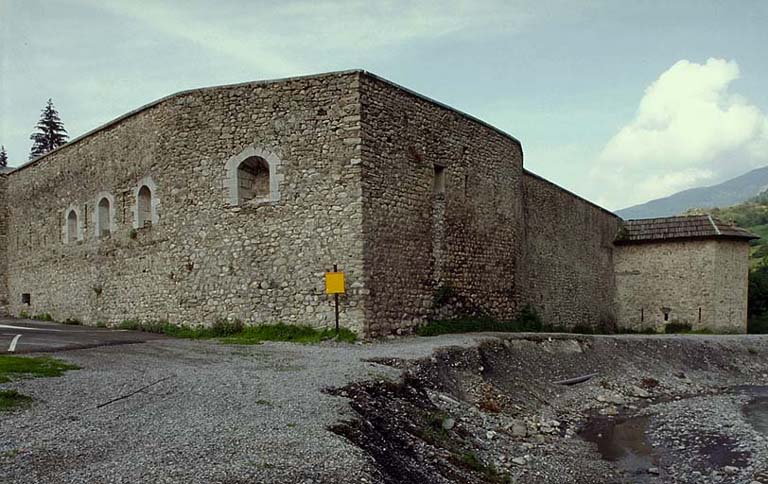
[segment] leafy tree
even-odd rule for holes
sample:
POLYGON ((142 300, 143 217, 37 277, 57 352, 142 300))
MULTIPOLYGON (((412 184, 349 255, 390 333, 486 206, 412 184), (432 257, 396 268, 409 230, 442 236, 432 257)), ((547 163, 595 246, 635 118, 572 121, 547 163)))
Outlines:
POLYGON ((0 168, 8 167, 7 166, 8 162, 8 158, 6 150, 4 146, 5 145, 0 145, 0 168))
POLYGON ((61 121, 58 113, 53 104, 50 97, 45 108, 42 110, 40 119, 36 126, 37 132, 33 133, 30 137, 33 142, 29 158, 32 159, 41 156, 66 143, 68 139, 68 134, 61 121))
POLYGON ((768 267, 764 266, 760 266, 749 273, 749 293, 748 304, 749 324, 748 331, 751 333, 768 333, 768 267))

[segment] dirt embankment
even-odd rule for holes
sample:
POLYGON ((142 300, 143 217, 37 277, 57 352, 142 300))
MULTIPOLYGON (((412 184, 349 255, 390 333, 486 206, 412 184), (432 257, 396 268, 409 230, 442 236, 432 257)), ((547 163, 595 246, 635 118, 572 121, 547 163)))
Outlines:
POLYGON ((740 336, 701 337, 608 337, 535 335, 494 339, 473 348, 446 348, 427 360, 387 362, 406 368, 401 382, 370 382, 354 384, 332 392, 349 397, 359 418, 333 428, 361 448, 373 459, 385 483, 490 483, 513 482, 570 483, 679 482, 768 483, 768 391, 761 385, 768 385, 768 338, 740 336), (598 374, 587 381, 570 385, 554 383, 591 374, 598 374))

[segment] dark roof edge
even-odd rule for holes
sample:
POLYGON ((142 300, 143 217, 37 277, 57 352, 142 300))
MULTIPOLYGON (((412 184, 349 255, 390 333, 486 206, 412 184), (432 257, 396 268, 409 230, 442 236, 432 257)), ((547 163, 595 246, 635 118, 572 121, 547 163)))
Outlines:
POLYGON ((612 216, 621 221, 624 221, 621 217, 607 209, 595 203, 590 201, 583 197, 578 195, 571 191, 545 178, 526 169, 523 169, 524 174, 543 181, 552 185, 558 189, 578 199, 607 214, 612 216))
POLYGON ((522 150, 522 145, 519 139, 504 131, 476 117, 458 109, 429 97, 404 86, 384 78, 368 71, 360 70, 361 74, 384 83, 413 96, 426 101, 437 106, 455 113, 462 117, 486 127, 511 140, 518 145, 522 150))
POLYGON ((189 89, 180 91, 163 97, 132 110, 71 140, 64 145, 58 147, 51 151, 32 160, 28 161, 17 167, 7 173, 13 173, 33 165, 50 155, 66 148, 88 137, 106 129, 124 120, 163 103, 169 100, 189 94, 224 88, 232 88, 251 85, 255 86, 276 83, 325 77, 335 75, 339 76, 365 72, 359 69, 334 71, 316 74, 280 78, 210 86, 189 89))
POLYGON ((224 88, 231 88, 251 85, 256 86, 298 80, 303 80, 333 76, 340 76, 354 74, 361 74, 389 85, 397 89, 435 105, 453 112, 463 117, 486 127, 513 141, 522 149, 522 144, 517 138, 490 124, 460 110, 365 70, 361 69, 349 69, 322 73, 263 80, 252 81, 195 88, 180 91, 163 97, 130 111, 71 140, 67 143, 41 156, 26 162, 9 172, 12 173, 34 165, 46 157, 110 127, 124 120, 167 101, 188 94, 224 88))
POLYGON ((750 236, 740 235, 713 235, 705 235, 681 237, 659 238, 654 238, 635 240, 618 239, 614 241, 614 245, 626 245, 659 244, 665 244, 678 242, 714 240, 715 241, 722 240, 741 241, 747 243, 751 240, 759 239, 760 237, 754 235, 750 236))

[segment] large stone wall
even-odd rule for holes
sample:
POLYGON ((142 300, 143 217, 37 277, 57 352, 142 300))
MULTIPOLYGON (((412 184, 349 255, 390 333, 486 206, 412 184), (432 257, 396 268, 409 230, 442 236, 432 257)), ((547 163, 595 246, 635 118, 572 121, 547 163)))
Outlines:
POLYGON ((609 329, 615 323, 616 317, 614 309, 613 242, 617 234, 620 219, 613 214, 581 198, 538 176, 526 171, 523 180, 523 198, 525 210, 525 277, 522 289, 525 303, 531 305, 546 324, 572 330, 576 326, 609 329))
POLYGON ((662 332, 665 325, 671 322, 689 324, 695 329, 707 328, 711 330, 723 332, 746 332, 747 309, 748 245, 745 241, 711 240, 685 240, 660 243, 629 244, 618 246, 614 256, 616 267, 616 305, 620 324, 623 328, 635 330, 651 329, 662 332))
POLYGON ((75 319, 92 324, 130 319, 209 324, 223 318, 255 323, 333 324, 332 300, 324 294, 323 273, 335 264, 347 274, 348 292, 341 299, 341 323, 369 337, 407 333, 430 319, 480 315, 512 320, 526 303, 535 308, 546 323, 568 329, 577 326, 610 328, 616 321, 636 329, 640 308, 649 308, 641 323, 659 326, 659 307, 672 306, 672 318, 690 322, 702 307, 702 325, 746 320, 746 242, 691 242, 613 248, 620 220, 614 215, 525 170, 519 141, 476 119, 363 71, 347 72, 187 91, 137 110, 5 176, 0 175, 0 264, 0 300, 12 314, 50 315, 58 320, 75 319))
POLYGON ((9 230, 7 217, 8 213, 5 207, 7 206, 6 198, 7 176, 4 174, 0 174, 0 314, 7 313, 9 300, 7 282, 8 266, 7 262, 8 252, 7 248, 9 240, 9 230))
POLYGON ((279 322, 323 325, 332 322, 333 308, 323 290, 323 272, 336 263, 346 272, 351 290, 342 300, 342 324, 359 330, 363 320, 361 297, 362 269, 359 100, 358 73, 353 72, 198 90, 176 95, 130 115, 7 175, 8 221, 14 233, 8 245, 8 283, 11 313, 50 314, 58 320, 72 318, 87 322, 116 322, 126 319, 166 319, 174 323, 210 323, 221 318, 239 318, 248 322, 279 322), (233 206, 228 191, 227 160, 251 149, 279 161, 273 166, 279 185, 279 199, 233 206), (98 194, 110 194, 114 199, 113 234, 98 238, 93 227, 98 194), (154 187, 152 226, 136 228, 136 198, 141 180, 154 187), (80 214, 81 241, 66 243, 66 209, 73 208, 80 214), (30 293, 31 305, 22 304, 22 293, 30 293))
POLYGON ((476 120, 369 75, 361 77, 363 145, 363 220, 366 284, 369 295, 365 305, 372 336, 408 332, 431 317, 444 317, 483 312, 499 318, 512 318, 518 308, 522 208, 521 199, 522 153, 519 142, 476 120), (441 171, 442 183, 435 184, 435 165, 441 171))

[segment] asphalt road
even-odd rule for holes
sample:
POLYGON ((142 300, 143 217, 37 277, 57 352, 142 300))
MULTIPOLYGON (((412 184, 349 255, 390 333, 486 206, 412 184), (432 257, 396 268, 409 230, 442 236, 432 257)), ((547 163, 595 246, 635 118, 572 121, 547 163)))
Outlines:
POLYGON ((47 352, 103 346, 136 343, 165 338, 160 335, 133 331, 96 328, 85 326, 67 325, 51 322, 18 319, 0 318, 0 354, 42 352, 47 352))

